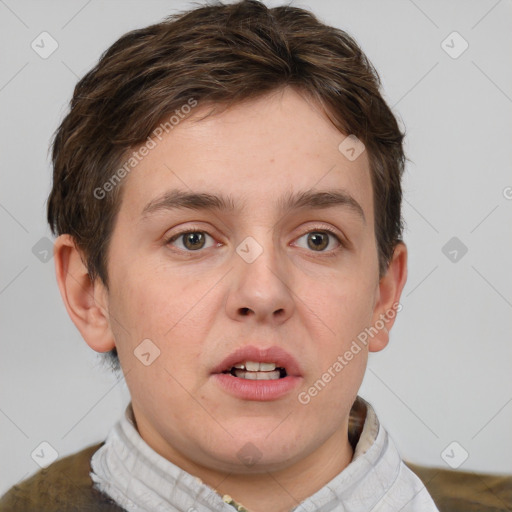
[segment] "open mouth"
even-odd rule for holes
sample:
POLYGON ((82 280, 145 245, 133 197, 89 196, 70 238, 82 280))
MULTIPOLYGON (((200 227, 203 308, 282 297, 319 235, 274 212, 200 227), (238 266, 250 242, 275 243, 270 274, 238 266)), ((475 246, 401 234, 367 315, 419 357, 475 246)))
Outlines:
POLYGON ((211 369, 214 382, 230 395, 242 400, 251 401, 269 402, 283 398, 287 396, 303 382, 303 372, 295 357, 281 347, 275 346, 264 348, 254 345, 246 345, 234 351, 211 369))
POLYGON ((244 361, 236 364, 222 372, 224 374, 228 374, 238 378, 250 380, 277 380, 287 377, 286 368, 277 366, 276 363, 268 363, 249 361, 244 361))

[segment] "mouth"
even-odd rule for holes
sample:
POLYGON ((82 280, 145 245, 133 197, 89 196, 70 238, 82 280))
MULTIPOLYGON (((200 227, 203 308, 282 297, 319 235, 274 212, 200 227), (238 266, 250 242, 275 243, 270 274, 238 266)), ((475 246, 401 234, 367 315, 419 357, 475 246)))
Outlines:
POLYGON ((244 362, 237 363, 230 368, 222 372, 224 374, 228 374, 238 378, 249 380, 277 380, 285 378, 288 375, 285 367, 278 366, 275 362, 266 362, 246 361, 244 362))
POLYGON ((287 397, 303 382, 302 371, 296 359, 282 348, 275 346, 267 348, 259 348, 255 346, 246 346, 236 350, 228 356, 213 369, 212 374, 214 381, 223 391, 236 398, 246 401, 268 402, 287 397))
POLYGON ((229 375, 239 379, 252 380, 279 380, 288 377, 300 377, 302 373, 300 366, 294 357, 282 348, 276 346, 265 348, 260 348, 253 346, 246 346, 236 350, 228 356, 213 369, 212 374, 218 374, 229 375))

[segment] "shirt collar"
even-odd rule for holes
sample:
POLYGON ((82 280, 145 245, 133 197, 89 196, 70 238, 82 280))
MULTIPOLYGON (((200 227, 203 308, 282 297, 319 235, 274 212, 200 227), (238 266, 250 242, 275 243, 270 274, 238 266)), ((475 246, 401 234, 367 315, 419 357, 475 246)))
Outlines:
MULTIPOLYGON (((145 442, 137 431, 131 402, 120 421, 113 427, 101 448, 95 452, 91 460, 91 477, 96 488, 111 498, 129 512, 166 512, 188 510, 200 512, 218 511, 233 512, 233 507, 225 502, 221 496, 198 478, 190 474, 158 454, 145 442)), ((353 459, 347 467, 324 487, 300 504, 296 509, 305 512, 320 510, 337 510, 337 504, 343 503, 341 510, 371 510, 393 485, 399 474, 401 461, 385 430, 381 428, 373 407, 358 396, 353 406, 349 428, 349 438, 355 446, 353 459), (350 505, 355 498, 357 507, 350 505)))

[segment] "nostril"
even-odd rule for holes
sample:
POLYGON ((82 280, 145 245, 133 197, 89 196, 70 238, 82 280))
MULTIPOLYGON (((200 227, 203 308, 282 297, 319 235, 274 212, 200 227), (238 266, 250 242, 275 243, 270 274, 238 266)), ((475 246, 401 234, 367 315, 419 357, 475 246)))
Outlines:
POLYGON ((240 311, 241 315, 245 316, 249 315, 249 314, 251 310, 249 308, 245 307, 243 308, 241 308, 240 311))

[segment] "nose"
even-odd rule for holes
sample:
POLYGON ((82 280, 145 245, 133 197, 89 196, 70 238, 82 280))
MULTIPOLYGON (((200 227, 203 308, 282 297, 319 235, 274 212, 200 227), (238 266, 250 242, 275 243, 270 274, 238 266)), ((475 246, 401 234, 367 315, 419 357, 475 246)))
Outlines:
POLYGON ((230 272, 232 283, 228 293, 226 304, 226 310, 229 317, 235 321, 246 322, 255 322, 267 324, 271 326, 277 326, 287 321, 294 312, 294 303, 293 294, 286 270, 286 263, 283 258, 279 258, 270 242, 262 247, 263 251, 254 261, 243 257, 243 252, 235 252, 233 256, 235 268, 230 272))

